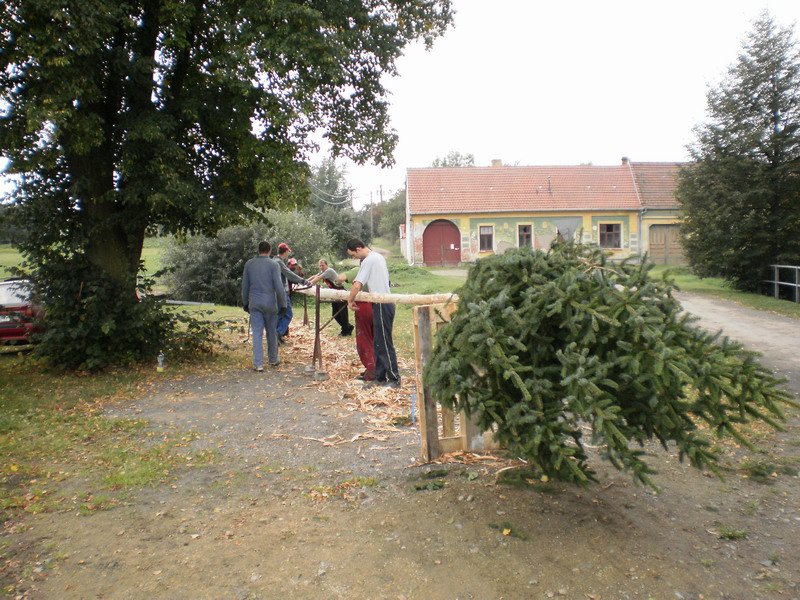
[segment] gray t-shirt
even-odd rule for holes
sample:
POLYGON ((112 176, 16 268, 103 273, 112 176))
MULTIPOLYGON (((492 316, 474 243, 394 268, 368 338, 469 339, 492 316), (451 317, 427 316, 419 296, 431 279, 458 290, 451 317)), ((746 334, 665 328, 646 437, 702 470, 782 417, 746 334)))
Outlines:
POLYGON ((362 260, 360 268, 355 280, 368 287, 369 291, 372 293, 386 294, 390 293, 389 275, 386 260, 382 255, 375 251, 370 251, 368 255, 362 260))

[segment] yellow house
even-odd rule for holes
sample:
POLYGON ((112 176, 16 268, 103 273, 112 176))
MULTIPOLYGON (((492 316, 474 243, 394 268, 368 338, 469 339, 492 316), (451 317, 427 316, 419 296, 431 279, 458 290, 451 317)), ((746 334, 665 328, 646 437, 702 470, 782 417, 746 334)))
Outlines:
POLYGON ((402 251, 410 263, 431 266, 459 265, 515 247, 547 248, 558 237, 597 243, 616 259, 641 254, 653 240, 659 241, 662 230, 652 230, 653 226, 675 226, 679 219, 676 202, 672 196, 671 204, 664 199, 664 193, 673 194, 678 165, 674 163, 641 163, 634 165, 625 158, 619 166, 504 166, 495 160, 492 167, 416 168, 407 170, 405 243, 402 251), (658 202, 650 206, 643 196, 637 177, 658 202), (672 188, 665 185, 671 176, 672 188), (639 164, 647 167, 639 173, 639 164))

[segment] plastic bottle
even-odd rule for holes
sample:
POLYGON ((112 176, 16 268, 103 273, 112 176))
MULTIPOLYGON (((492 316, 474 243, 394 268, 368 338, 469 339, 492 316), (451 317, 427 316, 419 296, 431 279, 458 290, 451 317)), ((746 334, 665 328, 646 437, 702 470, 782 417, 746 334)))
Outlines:
POLYGON ((163 352, 164 351, 160 351, 157 357, 157 372, 164 372, 165 368, 165 356, 163 352))

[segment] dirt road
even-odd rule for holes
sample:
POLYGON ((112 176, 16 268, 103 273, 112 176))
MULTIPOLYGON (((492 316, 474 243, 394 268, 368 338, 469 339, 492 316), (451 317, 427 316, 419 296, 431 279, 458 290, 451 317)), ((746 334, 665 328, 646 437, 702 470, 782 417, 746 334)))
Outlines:
MULTIPOLYGON (((16 593, 25 598, 304 599, 496 599, 551 598, 603 600, 800 599, 800 497, 796 467, 800 464, 800 426, 794 414, 788 433, 757 432, 760 453, 750 458, 735 447, 725 448, 726 481, 698 472, 657 447, 649 448, 661 494, 634 486, 628 477, 595 460, 600 483, 586 490, 557 484, 521 481, 519 488, 498 483, 494 473, 507 463, 474 459, 467 464, 418 465, 418 435, 415 428, 391 423, 409 412, 411 376, 400 391, 368 392, 349 379, 357 371, 352 341, 333 338, 325 342, 330 362, 338 364, 333 382, 314 382, 304 373, 308 340, 295 338, 280 368, 261 375, 248 371, 245 351, 239 371, 164 382, 135 402, 109 407, 111 416, 147 418, 155 435, 167 429, 192 430, 199 436, 190 446, 213 448, 219 458, 210 465, 182 469, 167 484, 135 493, 121 506, 82 517, 74 511, 32 516, 6 537, 22 561, 16 593), (745 466, 755 459, 776 468, 758 481, 745 466)), ((798 322, 706 299, 681 295, 687 309, 700 315, 712 330, 721 325, 732 336, 766 353, 766 361, 792 378, 792 389, 800 390, 798 322)))

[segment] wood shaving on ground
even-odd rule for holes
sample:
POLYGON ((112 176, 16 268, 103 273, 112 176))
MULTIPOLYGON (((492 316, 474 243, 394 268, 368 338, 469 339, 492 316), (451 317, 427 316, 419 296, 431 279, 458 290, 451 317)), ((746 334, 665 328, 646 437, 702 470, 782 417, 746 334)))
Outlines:
POLYGON ((507 459, 488 454, 479 454, 468 452, 458 451, 444 454, 432 461, 416 463, 408 466, 407 468, 412 468, 435 464, 479 464, 492 467, 497 467, 501 470, 520 466, 524 466, 524 462, 513 459, 507 459))
POLYGON ((409 417, 411 410, 412 387, 416 376, 414 362, 398 359, 401 375, 401 388, 395 389, 380 386, 364 387, 364 382, 355 378, 364 370, 356 351, 355 336, 343 337, 331 336, 324 330, 321 335, 322 367, 327 376, 326 380, 315 380, 315 373, 311 368, 317 369, 319 365, 312 362, 314 351, 314 328, 300 325, 291 327, 287 342, 281 349, 282 368, 286 366, 293 368, 303 365, 309 370, 309 381, 301 387, 321 391, 339 398, 339 402, 329 403, 326 407, 344 408, 350 411, 358 410, 368 414, 366 422, 376 428, 381 428, 386 431, 399 431, 392 424, 409 417))

